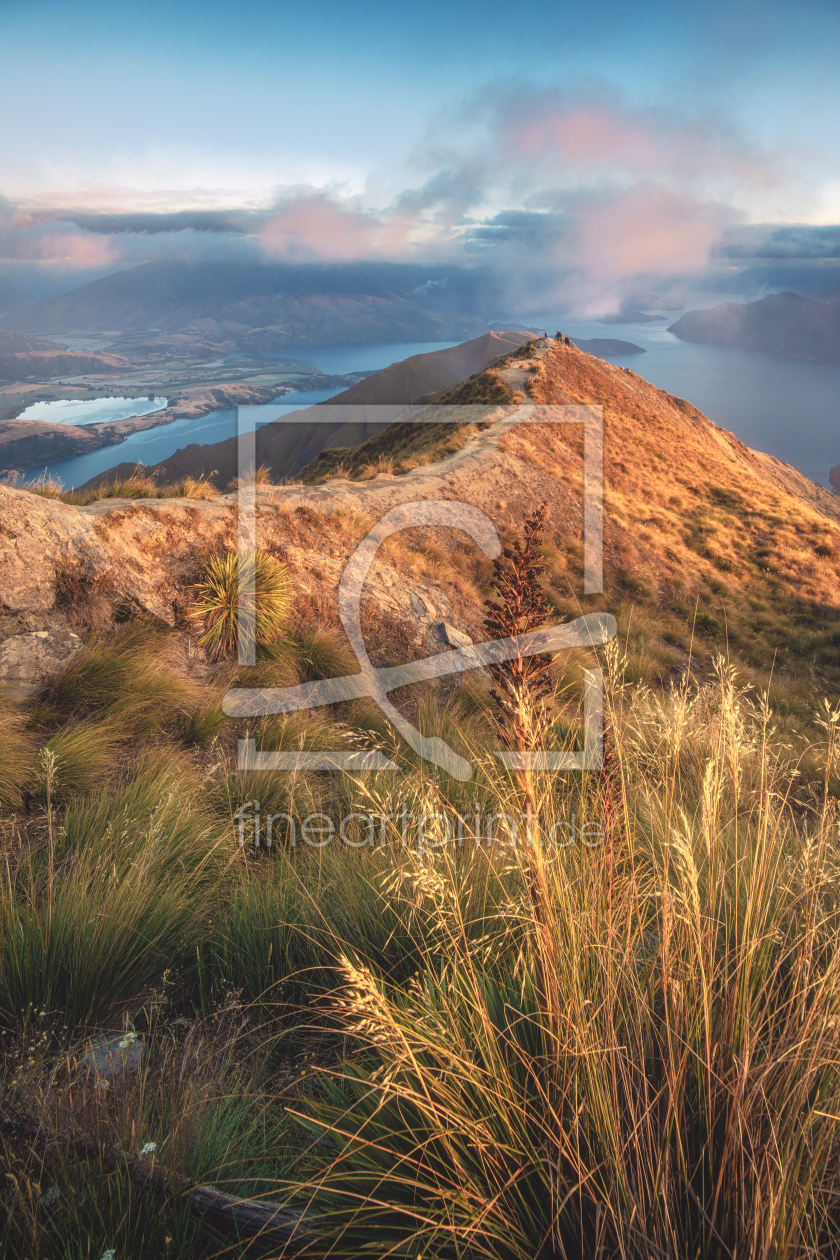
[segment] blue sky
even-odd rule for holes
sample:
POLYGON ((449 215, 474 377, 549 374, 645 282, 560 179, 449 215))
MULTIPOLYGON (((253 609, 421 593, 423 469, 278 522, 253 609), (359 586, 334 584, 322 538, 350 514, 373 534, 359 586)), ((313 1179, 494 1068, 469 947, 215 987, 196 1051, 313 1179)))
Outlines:
POLYGON ((798 257, 827 264, 840 255, 840 235, 813 245, 811 228, 840 224, 840 75, 840 5, 814 0, 793 7, 774 3, 563 3, 518 8, 497 3, 345 4, 228 3, 133 4, 5 0, 1 10, 0 257, 84 274, 164 256, 491 261, 512 271, 551 270, 588 305, 616 302, 632 289, 717 268, 743 267, 762 257, 770 228, 805 225, 796 237, 798 257), (160 231, 172 211, 193 215, 175 231, 160 231))

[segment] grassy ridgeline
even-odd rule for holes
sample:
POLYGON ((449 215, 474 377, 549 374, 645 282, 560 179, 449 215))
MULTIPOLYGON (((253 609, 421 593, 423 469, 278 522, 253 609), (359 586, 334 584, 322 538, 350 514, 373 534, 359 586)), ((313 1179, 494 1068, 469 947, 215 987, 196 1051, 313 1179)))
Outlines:
MULTIPOLYGON (((518 819, 517 785, 492 762, 482 691, 460 689, 447 706, 427 694, 417 720, 475 758, 477 776, 465 786, 401 754, 365 705, 348 706, 337 721, 271 720, 252 733, 265 748, 383 746, 403 764, 398 775, 241 775, 233 763, 234 724, 223 721, 219 700, 227 675, 199 687, 170 666, 167 636, 132 626, 75 661, 21 717, 5 712, 0 727, 5 836, 0 939, 0 1022, 5 1030, 1 1114, 18 1125, 4 1145, 2 1246, 9 1255, 207 1256, 222 1245, 189 1216, 177 1193, 157 1197, 108 1161, 109 1148, 136 1152, 152 1141, 166 1167, 237 1193, 295 1198, 323 1218, 321 1252, 356 1257, 368 1243, 407 1256, 468 1257, 830 1255, 838 1248, 835 1199, 840 1051, 836 714, 823 713, 825 743, 795 759, 759 698, 743 694, 722 663, 715 681, 658 695, 626 683, 626 662, 609 658, 610 770, 537 781, 541 836, 567 839, 573 814, 578 843, 536 849, 511 843, 503 820, 487 844, 488 815, 518 819), (270 853, 239 845, 234 813, 249 798, 279 813, 392 816, 370 845, 284 848, 281 828, 270 853), (137 1074, 99 1090, 78 1064, 89 1034, 130 1026, 149 1049, 137 1074), (402 841, 403 814, 470 814, 482 804, 481 843, 470 820, 448 844, 442 817, 402 841), (310 1144, 321 1133, 340 1149, 310 1144)), ((260 660, 250 681, 268 685, 330 672, 339 646, 309 635, 260 660)), ((345 833, 357 845, 367 834, 360 818, 345 833)), ((230 1254, 277 1254, 237 1245, 230 1254)))

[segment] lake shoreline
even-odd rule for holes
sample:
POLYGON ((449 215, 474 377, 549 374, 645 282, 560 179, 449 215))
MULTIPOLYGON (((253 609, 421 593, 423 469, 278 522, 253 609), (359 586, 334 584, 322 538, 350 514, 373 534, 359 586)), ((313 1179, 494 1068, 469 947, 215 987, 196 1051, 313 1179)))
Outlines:
POLYGON ((277 386, 257 388, 239 386, 217 386, 201 392, 207 396, 180 402, 168 398, 166 408, 112 422, 71 425, 31 419, 13 418, 0 422, 0 471, 22 471, 36 464, 47 464, 72 458, 111 446, 120 445, 133 434, 168 425, 179 419, 199 419, 224 407, 266 404, 278 396, 277 386))

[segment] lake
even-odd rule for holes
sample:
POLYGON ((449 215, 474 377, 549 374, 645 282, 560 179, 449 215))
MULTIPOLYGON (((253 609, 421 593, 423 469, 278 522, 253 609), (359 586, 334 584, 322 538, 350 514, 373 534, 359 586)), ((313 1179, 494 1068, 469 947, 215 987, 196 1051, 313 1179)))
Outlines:
POLYGON ((25 409, 18 418, 23 419, 38 419, 54 423, 77 425, 113 422, 131 417, 149 414, 167 407, 167 397, 131 398, 114 396, 86 400, 78 399, 34 403, 25 409))
MULTIPOLYGON (((530 326, 542 325, 551 335, 559 328, 574 338, 614 338, 632 342, 646 349, 646 354, 609 356, 609 361, 626 366, 655 385, 690 401, 718 424, 731 431, 747 445, 765 451, 793 465, 814 481, 827 486, 830 467, 840 462, 840 366, 814 363, 765 353, 680 341, 665 326, 679 317, 676 312, 661 323, 607 324, 561 316, 527 318, 530 326)), ((210 443, 234 436, 237 430, 235 408, 133 434, 124 443, 51 465, 49 470, 70 488, 123 461, 156 464, 191 442, 210 443)), ((378 369, 414 354, 440 350, 457 342, 349 346, 302 347, 285 350, 283 358, 298 359, 331 374, 378 369)), ((285 394, 283 401, 247 411, 248 423, 258 425, 334 396, 340 389, 285 394)), ((41 475, 43 466, 28 470, 27 476, 41 475)))

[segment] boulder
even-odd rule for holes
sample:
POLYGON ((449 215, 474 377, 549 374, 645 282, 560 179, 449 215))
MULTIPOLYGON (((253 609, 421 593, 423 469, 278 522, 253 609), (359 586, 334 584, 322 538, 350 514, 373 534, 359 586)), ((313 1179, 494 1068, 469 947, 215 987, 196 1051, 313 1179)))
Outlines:
POLYGON ((108 1082, 123 1074, 132 1075, 137 1072, 145 1055, 146 1045, 132 1030, 105 1035, 90 1043, 83 1060, 84 1064, 88 1071, 95 1074, 99 1082, 108 1082))
POLYGON ((79 636, 67 630, 42 630, 29 633, 12 635, 0 643, 0 683, 8 690, 20 697, 27 695, 45 680, 61 671, 83 645, 79 636))
POLYGON ((440 626, 441 635, 447 645, 457 648, 472 646, 474 641, 470 636, 447 623, 443 622, 440 626))

